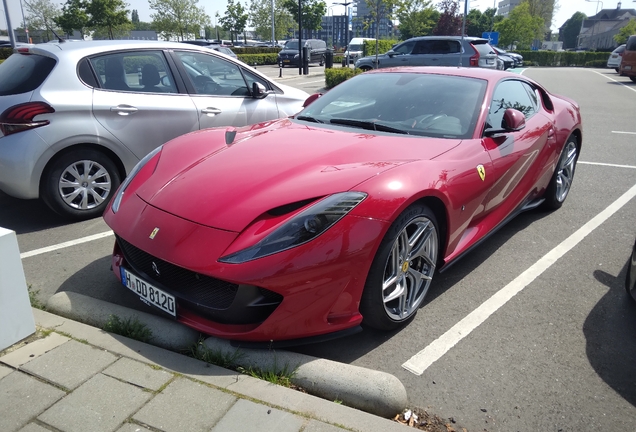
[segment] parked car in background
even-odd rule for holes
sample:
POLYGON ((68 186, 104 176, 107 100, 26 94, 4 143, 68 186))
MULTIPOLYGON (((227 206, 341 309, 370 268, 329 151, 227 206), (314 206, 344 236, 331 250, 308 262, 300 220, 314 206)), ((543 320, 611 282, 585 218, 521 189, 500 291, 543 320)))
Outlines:
POLYGON ((505 55, 512 58, 514 62, 514 66, 512 67, 519 67, 523 66, 523 56, 517 53, 507 51, 496 46, 493 46, 498 55, 505 55))
POLYGON ((386 53, 378 56, 378 66, 374 65, 377 57, 371 56, 364 57, 356 61, 355 67, 364 70, 401 66, 451 66, 480 67, 490 69, 497 69, 497 55, 487 39, 473 37, 447 36, 426 36, 412 38, 402 42, 386 53))
POLYGON ((517 67, 517 59, 510 53, 506 51, 495 46, 493 48, 497 54, 499 59, 503 62, 503 69, 506 70, 512 68, 517 67))
POLYGON ((140 159, 166 141, 188 132, 220 126, 242 126, 288 116, 299 111, 308 96, 305 92, 273 82, 259 72, 240 62, 203 47, 173 42, 143 41, 87 41, 71 43, 45 43, 19 49, 0 65, 0 190, 13 197, 25 199, 42 198, 53 210, 67 217, 83 219, 101 215, 116 188, 140 159))
POLYGON ((227 131, 215 129, 185 135, 165 144, 144 159, 120 188, 103 216, 116 235, 111 266, 117 279, 162 314, 205 333, 228 339, 276 344, 306 338, 351 334, 363 323, 386 332, 407 324, 420 311, 437 270, 447 267, 519 213, 542 206, 549 211, 560 208, 569 194, 582 144, 581 119, 578 105, 572 100, 549 93, 543 86, 521 75, 478 68, 436 67, 405 67, 360 73, 310 102, 304 110, 293 117, 227 131))
POLYGON ((628 76, 632 81, 636 82, 636 35, 631 35, 628 39, 626 43, 625 51, 623 53, 622 60, 619 69, 619 74, 623 76, 628 76))
MULTIPOLYGON (((284 48, 277 54, 277 60, 280 67, 291 66, 299 66, 299 44, 298 39, 291 39, 286 42, 284 48)), ((302 40, 303 46, 309 48, 310 54, 309 63, 313 63, 318 62, 320 66, 324 65, 326 57, 326 43, 319 39, 309 39, 307 40, 302 40)))
POLYGON ((236 59, 238 58, 236 54, 227 46, 223 46, 216 41, 202 40, 188 40, 186 41, 182 41, 183 43, 201 46, 210 49, 220 52, 236 59))
POLYGON ((352 38, 345 51, 344 54, 342 65, 345 66, 346 61, 345 59, 349 58, 349 64, 355 64, 355 61, 363 56, 364 42, 368 40, 371 41, 375 41, 375 38, 352 38))
POLYGON ((607 68, 613 68, 617 72, 619 72, 620 67, 624 51, 625 51, 626 44, 619 45, 615 50, 613 50, 608 59, 607 64, 607 68))

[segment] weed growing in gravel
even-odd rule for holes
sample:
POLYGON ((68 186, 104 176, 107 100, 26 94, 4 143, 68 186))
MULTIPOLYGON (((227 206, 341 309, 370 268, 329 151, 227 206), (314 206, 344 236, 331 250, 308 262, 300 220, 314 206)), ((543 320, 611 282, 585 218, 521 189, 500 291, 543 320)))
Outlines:
POLYGON ((137 318, 129 318, 125 320, 120 319, 118 316, 110 315, 109 319, 104 326, 104 330, 113 333, 143 342, 149 342, 152 338, 152 332, 145 324, 140 322, 137 318))
POLYGON ((202 339, 198 343, 194 344, 190 350, 186 354, 196 359, 228 369, 236 369, 238 360, 245 354, 239 352, 238 348, 232 353, 228 353, 218 349, 212 349, 204 345, 202 339))
POLYGON ((296 373, 298 367, 292 368, 287 362, 282 368, 278 368, 276 356, 274 359, 274 363, 271 369, 265 370, 249 366, 245 367, 238 367, 237 370, 241 373, 279 385, 286 387, 293 387, 291 380, 296 373))
POLYGON ((45 310, 45 306, 38 298, 38 297, 40 290, 33 290, 31 283, 27 286, 28 290, 29 300, 32 307, 37 309, 44 310, 45 310))

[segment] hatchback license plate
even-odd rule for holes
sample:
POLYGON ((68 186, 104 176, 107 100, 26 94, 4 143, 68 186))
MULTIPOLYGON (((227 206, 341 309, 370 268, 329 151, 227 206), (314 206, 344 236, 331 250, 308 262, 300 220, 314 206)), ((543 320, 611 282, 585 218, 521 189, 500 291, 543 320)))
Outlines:
POLYGON ((175 297, 141 279, 132 273, 128 271, 123 267, 120 267, 121 277, 123 285, 134 292, 147 302, 156 307, 173 316, 176 316, 175 297))
POLYGON ((633 68, 630 66, 623 66, 623 69, 626 70, 630 70, 633 68))

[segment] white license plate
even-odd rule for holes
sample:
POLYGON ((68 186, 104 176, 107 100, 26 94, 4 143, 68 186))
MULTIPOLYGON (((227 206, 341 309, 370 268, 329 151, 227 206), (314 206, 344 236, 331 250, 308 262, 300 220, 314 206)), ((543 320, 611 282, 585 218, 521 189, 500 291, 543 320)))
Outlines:
POLYGON ((176 305, 174 296, 171 295, 143 280, 128 271, 124 268, 120 266, 121 277, 123 285, 133 291, 148 303, 156 307, 173 316, 176 316, 176 305))
POLYGON ((485 59, 487 60, 487 64, 494 64, 495 60, 493 59, 485 59))
POLYGON ((623 69, 626 70, 630 70, 633 68, 630 66, 623 66, 623 69))

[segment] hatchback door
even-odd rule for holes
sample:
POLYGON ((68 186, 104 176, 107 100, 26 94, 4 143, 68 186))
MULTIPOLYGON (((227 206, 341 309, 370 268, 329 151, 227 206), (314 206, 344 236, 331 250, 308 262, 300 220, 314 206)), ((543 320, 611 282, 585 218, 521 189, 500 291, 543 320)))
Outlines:
POLYGON ((497 55, 494 49, 489 45, 487 40, 483 39, 477 39, 470 42, 475 51, 477 51, 479 56, 478 61, 478 67, 493 69, 496 69, 497 65, 497 55))
POLYGON ((263 86, 266 92, 272 90, 271 84, 239 65, 217 55, 185 50, 173 52, 173 57, 186 84, 187 89, 196 108, 201 129, 224 126, 242 126, 279 118, 275 95, 271 95, 261 98, 254 97, 252 93, 252 84, 256 82, 263 86))
POLYGON ((90 63, 98 79, 99 87, 93 90, 93 113, 96 119, 124 145, 140 159, 160 145, 180 135, 199 129, 199 122, 196 110, 189 95, 179 92, 172 73, 168 66, 163 52, 158 49, 148 51, 128 51, 114 52, 90 58, 90 63))

